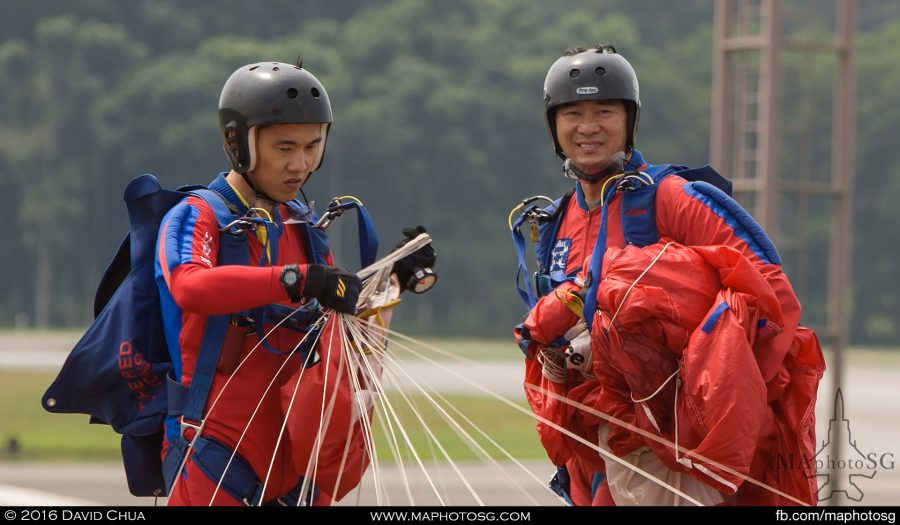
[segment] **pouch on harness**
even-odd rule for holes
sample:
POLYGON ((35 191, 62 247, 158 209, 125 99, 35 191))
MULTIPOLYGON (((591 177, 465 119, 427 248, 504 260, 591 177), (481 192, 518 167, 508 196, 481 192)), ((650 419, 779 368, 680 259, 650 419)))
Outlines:
MULTIPOLYGON (((166 416, 180 414, 193 421, 201 420, 231 315, 209 316, 201 345, 195 372, 190 388, 183 387, 171 379, 172 365, 164 334, 159 294, 154 274, 157 238, 161 221, 171 208, 190 195, 203 199, 215 213, 220 232, 218 265, 250 264, 246 235, 235 223, 236 216, 219 193, 200 186, 188 186, 175 191, 163 189, 153 175, 143 175, 129 183, 124 195, 129 214, 130 230, 100 282, 94 304, 95 320, 71 352, 58 376, 43 396, 42 403, 46 410, 56 413, 84 413, 91 416, 90 422, 107 424, 122 435, 121 448, 130 492, 137 496, 164 496, 167 492, 162 470, 161 450, 166 416)), ((295 214, 308 217, 308 221, 299 223, 310 262, 325 264, 329 248, 325 231, 312 227, 316 215, 297 201, 287 204, 295 214)), ((360 235, 362 265, 371 264, 378 242, 367 213, 359 207, 361 232, 365 221, 367 230, 360 235)), ((262 320, 272 309, 255 308, 251 318, 262 320)), ((317 309, 318 305, 313 300, 309 309, 317 309)), ((306 318, 316 317, 305 311, 306 318)))

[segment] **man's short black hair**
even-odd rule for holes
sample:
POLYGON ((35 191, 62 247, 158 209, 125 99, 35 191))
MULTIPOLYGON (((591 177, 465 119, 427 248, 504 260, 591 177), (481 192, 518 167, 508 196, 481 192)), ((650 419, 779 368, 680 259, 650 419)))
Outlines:
POLYGON ((603 43, 593 44, 594 45, 572 47, 565 50, 562 56, 572 56, 584 52, 592 50, 602 53, 617 53, 615 47, 610 44, 603 43))

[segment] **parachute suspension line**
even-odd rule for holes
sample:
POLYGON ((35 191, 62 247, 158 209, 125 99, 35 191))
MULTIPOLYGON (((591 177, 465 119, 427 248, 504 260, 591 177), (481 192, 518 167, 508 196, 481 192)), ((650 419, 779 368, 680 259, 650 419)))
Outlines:
MULTIPOLYGON (((340 382, 343 376, 344 360, 345 353, 342 345, 339 351, 338 375, 334 382, 334 386, 326 409, 326 397, 323 391, 322 402, 319 415, 319 423, 315 440, 305 472, 300 494, 305 495, 311 486, 314 487, 318 472, 319 456, 324 438, 329 426, 340 387, 340 382), (312 467, 312 476, 307 475, 312 467)), ((337 322, 332 324, 327 345, 326 356, 321 363, 325 368, 323 383, 323 388, 327 391, 329 383, 330 361, 334 346, 334 328, 338 327, 339 337, 342 341, 343 329, 343 323, 341 323, 341 314, 337 313, 337 322)), ((291 406, 300 384, 299 379, 291 401, 291 406)), ((285 415, 285 421, 290 411, 289 409, 285 415)), ((299 501, 303 501, 303 497, 299 501)))
MULTIPOLYGON (((398 389, 397 391, 420 423, 430 438, 427 442, 432 452, 432 457, 436 459, 432 444, 437 446, 439 450, 451 466, 459 473, 458 469, 455 465, 425 421, 414 401, 405 394, 402 390, 398 389)), ((439 491, 430 476, 422 465, 423 472, 430 482, 432 489, 442 505, 446 505, 439 491)), ((387 352, 379 345, 377 346, 371 346, 371 350, 382 356, 382 358, 389 358, 387 352)), ((399 385, 396 375, 389 369, 385 369, 391 380, 399 385)), ((383 340, 383 334, 368 333, 368 337, 383 340)), ((361 323, 357 323, 356 330, 368 328, 361 323)), ((397 418, 398 426, 402 426, 402 422, 397 418)), ((467 481, 461 478, 468 488, 469 486, 467 481)), ((478 497, 473 495, 476 501, 480 501, 478 497)), ((366 334, 360 333, 364 339, 366 334)))
MULTIPOLYGON (((270 329, 264 336, 241 361, 226 381, 222 388, 215 398, 191 441, 189 442, 184 455, 179 465, 169 493, 172 494, 177 486, 184 468, 196 441, 201 435, 205 428, 206 420, 213 411, 233 378, 237 373, 262 344, 263 341, 291 316, 286 316, 270 329)), ((328 313, 313 324, 309 332, 307 332, 295 348, 294 351, 302 345, 319 322, 324 322, 328 315, 328 313)), ((298 311, 301 308, 297 308, 292 314, 298 311)))
MULTIPOLYGON (((289 361, 289 358, 294 355, 311 331, 310 331, 292 350, 275 373, 260 397, 260 399, 245 426, 232 452, 214 491, 209 504, 211 506, 220 488, 226 474, 232 463, 243 440, 246 435, 266 396, 280 374, 289 361)), ((320 329, 316 334, 315 338, 310 348, 314 349, 320 338, 322 332, 320 329)), ((300 380, 302 380, 302 376, 307 367, 303 366, 300 372, 300 380)), ((327 312, 323 315, 323 319, 330 317, 331 312, 327 312)), ((310 350, 309 358, 314 350, 310 350)))
MULTIPOLYGON (((521 484, 506 471, 472 435, 468 432, 455 420, 435 398, 439 398, 444 404, 458 414, 464 421, 485 438, 502 453, 513 460, 517 465, 522 466, 519 462, 514 459, 506 450, 457 409, 451 402, 439 394, 433 387, 427 386, 423 388, 422 384, 414 379, 408 372, 401 367, 398 361, 386 353, 384 358, 405 376, 423 395, 434 407, 462 440, 471 443, 469 447, 486 461, 492 464, 535 505, 539 504, 524 488, 521 484)), ((534 480, 543 485, 542 480, 534 476, 534 480)), ((391 368, 386 368, 387 372, 393 374, 391 368)), ((525 469, 526 473, 531 473, 525 469)))
MULTIPOLYGON (((473 422, 464 416, 460 411, 433 389, 430 389, 450 407, 461 416, 474 428, 489 441, 508 458, 514 462, 524 472, 544 489, 552 494, 552 491, 546 483, 529 470, 494 440, 491 438, 473 422)), ((459 375, 443 367, 444 369, 466 381, 494 397, 504 403, 512 407, 526 415, 534 417, 531 412, 500 396, 486 389, 466 378, 459 375)), ((392 344, 410 352, 426 361, 431 361, 424 357, 402 343, 395 340, 391 340, 392 344)), ((440 352, 447 353, 437 347, 433 347, 440 352)), ((395 358, 391 358, 393 362, 399 364, 395 358)), ((420 342, 421 345, 430 346, 425 343, 420 342)), ((404 336, 404 338, 412 340, 414 339, 404 336)))
POLYGON ((679 457, 679 448, 678 441, 679 437, 678 430, 678 420, 677 403, 680 384, 680 380, 676 378, 675 387, 675 393, 673 406, 675 433, 674 437, 675 439, 675 461, 691 469, 692 465, 690 459, 685 457, 679 457))
MULTIPOLYGON (((381 398, 388 399, 387 390, 384 385, 384 378, 382 378, 378 386, 379 394, 379 403, 377 412, 380 425, 387 425, 387 430, 390 434, 391 453, 399 471, 404 490, 411 506, 416 504, 412 492, 412 485, 410 480, 406 461, 412 461, 416 456, 411 444, 404 441, 402 448, 397 437, 397 432, 402 432, 403 422, 398 418, 394 421, 389 410, 385 407, 385 402, 381 398)), ((424 469, 425 462, 420 462, 417 467, 424 469)), ((432 449, 431 459, 435 457, 432 449)), ((390 374, 386 380, 391 381, 390 374)), ((366 356, 361 356, 366 360, 366 356)), ((437 488, 433 489, 437 492, 437 488)))
MULTIPOLYGON (((351 322, 356 324, 357 318, 346 317, 348 332, 355 342, 349 347, 357 351, 353 353, 360 371, 357 375, 366 381, 365 388, 361 386, 357 387, 358 392, 356 396, 359 404, 361 417, 365 417, 370 409, 382 426, 395 462, 406 485, 407 495, 413 502, 405 469, 400 458, 400 444, 394 424, 390 416, 389 402, 385 397, 380 377, 381 369, 381 363, 372 363, 366 357, 371 351, 364 346, 355 346, 366 344, 354 334, 351 322), (368 396, 373 400, 370 408, 364 401, 368 396)), ((388 499, 386 487, 383 483, 383 476, 375 476, 376 496, 380 503, 388 499)), ((372 450, 373 464, 380 465, 374 446, 374 430, 370 423, 366 430, 373 444, 372 450)), ((402 433, 402 428, 397 427, 402 433)), ((403 436, 406 443, 407 438, 403 436)))
MULTIPOLYGON (((408 434, 403 426, 400 418, 396 411, 386 396, 381 396, 384 402, 383 405, 387 411, 397 424, 407 446, 414 457, 422 472, 432 489, 435 493, 442 506, 446 506, 446 504, 441 496, 423 463, 408 434)), ((354 326, 351 331, 355 338, 358 334, 362 340, 364 338, 354 326)), ((376 380, 378 387, 378 391, 384 392, 383 386, 380 381, 376 380)), ((363 357, 362 361, 368 366, 370 366, 368 359, 366 359, 365 354, 361 354, 363 357)))
MULTIPOLYGON (((598 417, 648 439, 655 441, 670 448, 674 448, 676 444, 663 437, 651 433, 645 430, 592 407, 582 404, 532 383, 525 382, 524 387, 537 391, 589 414, 598 417)), ((720 469, 730 474, 803 506, 810 506, 809 503, 804 502, 775 488, 736 471, 729 467, 697 453, 691 451, 683 447, 679 447, 680 451, 685 454, 691 453, 696 459, 720 469)), ((633 471, 637 467, 629 466, 633 471)))
MULTIPOLYGON (((469 491, 478 504, 483 506, 484 504, 464 475, 450 456, 445 449, 424 419, 413 401, 407 395, 404 391, 398 389, 398 393, 405 401, 428 435, 431 440, 438 448, 451 467, 469 491)), ((414 379, 403 371, 404 373, 434 406, 441 410, 439 406, 428 395, 414 379)), ((385 370, 393 376, 393 372, 387 369, 385 370)))
MULTIPOLYGON (((444 503, 428 473, 422 461, 404 427, 400 418, 386 394, 381 380, 375 378, 375 387, 379 395, 380 417, 387 421, 392 433, 395 425, 402 437, 407 450, 411 453, 417 464, 442 504, 444 503)), ((406 475, 405 467, 402 466, 400 446, 398 441, 393 449, 404 480, 408 498, 412 498, 409 481, 406 475)), ((365 351, 360 354, 363 365, 371 369, 371 365, 365 351)), ((364 344, 369 344, 363 341, 361 334, 357 334, 355 328, 350 331, 364 344)))
MULTIPOLYGON (((478 504, 483 507, 484 503, 480 498, 465 476, 453 460, 445 450, 444 446, 430 428, 426 424, 422 415, 422 411, 414 400, 401 390, 398 390, 399 395, 404 399, 412 411, 426 430, 430 438, 429 444, 434 443, 437 447, 458 477, 478 504)), ((403 375, 412 383, 415 388, 425 396, 430 405, 436 408, 442 416, 445 421, 451 421, 449 417, 443 410, 415 380, 406 371, 399 368, 403 375)), ((470 440, 472 438, 459 429, 451 427, 459 437, 463 435, 470 440)), ((387 373, 396 378, 397 376, 394 371, 390 369, 386 369, 387 373)), ((400 382, 398 377, 396 383, 400 382)), ((472 440, 476 445, 478 444, 472 440)))
MULTIPOLYGON (((371 348, 378 348, 377 353, 384 359, 391 358, 386 349, 387 339, 383 330, 383 324, 379 323, 375 324, 362 322, 362 319, 355 319, 355 323, 361 334, 365 335, 367 341, 371 348)), ((400 470, 406 492, 412 505, 412 495, 409 482, 403 462, 403 457, 399 445, 391 449, 400 470)), ((443 472, 438 468, 437 475, 441 490, 434 489, 446 499, 449 494, 443 472)), ((438 459, 438 452, 430 440, 425 440, 428 446, 429 456, 433 461, 438 459)), ((388 379, 399 385, 395 374, 392 374, 390 369, 385 369, 388 373, 388 379)), ((405 458, 412 459, 410 451, 407 447, 405 458)), ((387 395, 386 389, 382 395, 387 395)), ((390 418, 386 419, 390 424, 390 418)))
MULTIPOLYGON (((397 391, 426 433, 433 444, 437 447, 441 454, 465 486, 471 495, 479 505, 484 506, 483 502, 474 490, 469 482, 430 427, 411 398, 402 390, 398 389, 397 391)), ((439 496, 439 490, 432 484, 435 494, 439 496)), ((442 500, 443 505, 449 504, 442 500)))
POLYGON ((567 372, 565 356, 561 350, 547 345, 542 345, 540 350, 536 357, 538 361, 542 366, 542 375, 548 380, 554 383, 561 384, 565 384, 567 380, 567 372))
POLYGON ((668 242, 661 250, 653 260, 635 280, 630 286, 623 297, 610 321, 610 325, 611 327, 625 303, 630 293, 637 284, 650 270, 658 261, 666 251, 674 242, 668 242))
MULTIPOLYGON (((697 500, 641 469, 629 463, 601 448, 597 445, 541 416, 537 416, 527 409, 518 405, 502 396, 476 383, 467 377, 452 370, 412 349, 407 347, 406 350, 437 367, 508 405, 516 410, 549 426, 580 443, 596 451, 602 455, 649 479, 660 486, 697 505, 702 505, 697 500)), ((556 398, 568 399, 526 382, 526 387, 539 391, 543 391, 556 398)), ((414 338, 386 329, 384 330, 400 339, 416 341, 414 338)), ((450 353, 423 342, 417 341, 421 346, 436 349, 437 353, 451 355, 450 353)), ((603 414, 603 418, 611 422, 614 417, 603 414)), ((459 361, 471 361, 456 356, 459 361)), ((593 410, 589 413, 597 412, 593 410)))
MULTIPOLYGON (((652 481, 661 487, 681 497, 697 506, 704 506, 702 503, 662 480, 638 467, 601 448, 597 445, 553 422, 541 416, 534 415, 535 419, 544 424, 558 431, 584 445, 596 451, 606 459, 614 461, 631 470, 652 481)), ((551 394, 551 392, 542 388, 526 382, 525 387, 551 394)), ((553 396, 561 398, 560 400, 569 400, 563 396, 553 396)))
MULTIPOLYGON (((303 372, 302 370, 293 390, 292 396, 287 408, 284 412, 284 417, 279 431, 266 474, 262 484, 263 487, 260 499, 257 506, 262 506, 265 499, 265 494, 280 444, 287 426, 288 419, 290 415, 302 377, 303 372)), ((328 351, 328 355, 320 357, 326 372, 325 383, 327 386, 327 378, 328 368, 326 363, 329 362, 334 329, 335 324, 332 323, 329 338, 328 351)), ((306 503, 306 488, 305 484, 301 489, 298 499, 298 506, 301 502, 306 503)), ((323 405, 325 402, 325 397, 323 394, 323 405)), ((304 482, 309 477, 304 476, 304 482)))
MULTIPOLYGON (((347 357, 349 372, 349 381, 351 392, 351 403, 356 403, 355 407, 359 415, 359 423, 366 452, 372 460, 373 472, 377 472, 379 459, 375 456, 370 423, 368 417, 368 408, 364 403, 364 398, 359 380, 360 367, 357 356, 353 352, 354 347, 343 325, 345 319, 342 315, 341 348, 347 357)), ((343 475, 350 448, 353 433, 357 422, 351 417, 351 423, 348 427, 348 431, 345 441, 345 445, 335 484, 331 494, 337 494, 343 475)), ((380 493, 376 490, 376 497, 380 502, 380 493)), ((357 497, 361 493, 357 484, 357 497)))
POLYGON ((635 403, 643 403, 650 400, 656 396, 673 378, 675 378, 680 371, 680 368, 671 374, 653 393, 646 397, 641 399, 634 399, 633 394, 631 394, 631 401, 635 403))
MULTIPOLYGON (((360 416, 360 421, 363 427, 363 438, 367 453, 372 463, 373 471, 373 478, 375 490, 376 500, 379 505, 383 505, 385 497, 382 492, 379 458, 375 449, 374 435, 371 423, 367 417, 368 407, 366 407, 364 398, 359 393, 364 390, 361 385, 359 379, 359 370, 361 370, 361 366, 358 360, 352 361, 358 369, 351 374, 351 385, 355 388, 354 397, 357 404, 360 416)), ((357 487, 357 497, 361 496, 361 487, 357 487)), ((352 347, 349 343, 346 350, 349 351, 352 347)), ((376 409, 375 414, 381 417, 376 409)), ((391 435, 394 430, 390 427, 391 435)), ((354 358, 359 357, 354 354, 354 358)))
POLYGON ((677 405, 680 382, 677 376, 680 371, 680 366, 650 395, 642 399, 636 400, 631 393, 630 395, 632 402, 640 404, 642 408, 647 414, 649 420, 650 420, 659 432, 660 430, 655 421, 649 408, 643 403, 652 399, 675 377, 675 394, 673 400, 674 434, 674 454, 676 462, 681 464, 688 468, 692 468, 691 462, 688 458, 684 457, 679 458, 679 447, 678 442, 679 438, 678 425, 678 414, 677 405))
MULTIPOLYGON (((683 455, 692 452, 678 445, 678 425, 677 396, 681 381, 676 377, 680 371, 680 367, 668 377, 657 390, 648 397, 638 400, 631 398, 633 402, 642 403, 654 397, 674 378, 676 387, 675 404, 673 408, 675 431, 675 439, 674 443, 660 436, 656 436, 637 427, 620 420, 614 423, 631 431, 654 440, 668 447, 673 448, 675 460, 688 468, 692 468, 692 461, 683 455)), ((809 505, 773 487, 749 477, 728 467, 696 453, 697 458, 704 462, 714 466, 742 479, 802 505, 809 505)), ((663 246, 659 253, 629 287, 619 304, 609 323, 611 328, 631 292, 638 283, 660 259, 673 242, 669 242, 663 246)), ((611 416, 597 412, 596 415, 612 422, 611 416)), ((582 406, 576 407, 593 412, 589 407, 582 406)), ((567 403, 571 401, 564 397, 567 403)), ((546 393, 554 395, 548 391, 546 393)))
MULTIPOLYGON (((377 401, 373 401, 372 409, 384 431, 394 459, 400 473, 406 494, 410 504, 415 506, 415 500, 412 494, 410 484, 404 463, 400 445, 392 421, 383 405, 385 401, 381 398, 387 395, 380 383, 371 382, 367 387, 368 391, 373 391, 377 401)), ((373 345, 372 341, 376 336, 370 333, 368 338, 359 338, 361 348, 356 349, 360 352, 355 356, 360 360, 366 359, 366 355, 372 352, 373 345)), ((352 329, 351 323, 361 327, 366 325, 357 318, 348 318, 348 331, 352 329)), ((368 409, 361 404, 361 413, 365 414, 368 409)), ((364 395, 359 395, 358 399, 362 402, 364 395)))

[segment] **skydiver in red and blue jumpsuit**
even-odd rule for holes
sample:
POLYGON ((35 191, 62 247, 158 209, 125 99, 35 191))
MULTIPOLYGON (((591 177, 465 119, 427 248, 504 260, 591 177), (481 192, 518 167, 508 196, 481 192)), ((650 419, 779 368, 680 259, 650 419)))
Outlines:
POLYGON ((301 67, 277 62, 245 65, 234 72, 224 86, 219 103, 220 129, 224 148, 233 168, 208 185, 225 201, 235 217, 251 217, 259 227, 245 229, 250 265, 220 265, 217 256, 221 234, 214 212, 204 200, 192 195, 171 209, 162 221, 157 248, 156 277, 162 304, 165 333, 180 388, 191 386, 207 320, 211 315, 232 314, 203 411, 204 422, 197 440, 197 422, 188 422, 176 413, 167 418, 164 456, 174 465, 169 474, 169 505, 330 504, 357 485, 368 464, 360 412, 355 406, 335 315, 322 325, 314 326, 326 311, 354 314, 362 283, 355 275, 335 266, 322 233, 309 228, 316 218, 309 208, 294 200, 313 172, 321 165, 332 116, 328 94, 317 78, 301 67), (192 441, 187 461, 171 460, 172 451, 192 441), (268 333, 281 318, 270 312, 289 312, 303 307, 272 333, 268 333), (327 406, 331 417, 319 418, 323 406, 327 406))
MULTIPOLYGON (((649 339, 627 338, 610 343, 604 336, 612 312, 583 311, 592 320, 590 373, 575 372, 566 356, 555 364, 564 366, 566 383, 549 382, 546 363, 561 354, 545 351, 538 361, 538 352, 564 343, 565 336, 578 321, 571 299, 593 293, 594 302, 610 310, 608 294, 617 282, 605 287, 603 269, 635 259, 636 246, 626 247, 622 198, 617 179, 624 174, 651 170, 633 146, 640 108, 637 79, 631 66, 609 46, 572 49, 552 66, 545 82, 545 102, 550 133, 559 154, 567 159, 566 167, 577 176, 587 205, 606 218, 594 245, 587 247, 598 266, 590 266, 590 258, 568 264, 566 269, 582 267, 579 277, 565 281, 532 308, 519 334, 530 342, 534 358, 526 360, 526 392, 534 411, 628 461, 637 455, 659 462, 660 447, 628 429, 605 421, 527 386, 536 385, 652 432, 657 421, 650 421, 637 400, 660 385, 655 367, 669 364, 671 357, 652 352, 649 339), (622 345, 633 352, 621 351, 622 345)), ((792 400, 774 409, 745 411, 758 416, 751 423, 762 430, 759 438, 744 439, 748 457, 755 457, 752 473, 761 477, 778 438, 795 434, 801 437, 799 453, 809 454, 809 435, 814 435, 814 424, 810 416, 824 363, 813 333, 799 327, 800 307, 773 245, 748 214, 727 197, 713 198, 676 174, 660 179, 651 209, 658 238, 687 247, 709 247, 745 262, 744 270, 759 276, 756 288, 760 297, 770 297, 772 317, 759 322, 759 328, 773 334, 763 355, 757 355, 760 387, 770 391, 759 399, 745 393, 747 407, 776 403, 778 396, 792 400)), ((690 474, 684 481, 704 503, 784 504, 748 482, 741 486, 715 483, 699 473, 697 463, 693 472, 666 457, 660 462, 671 471, 690 474)), ((573 480, 570 493, 577 497, 581 490, 576 484, 579 463, 588 465, 597 453, 545 425, 538 425, 542 441, 557 466, 565 462, 573 480)), ((647 497, 620 479, 642 477, 632 473, 607 478, 606 504, 671 504, 678 499, 647 497)), ((814 501, 814 488, 810 496, 809 473, 796 468, 772 481, 804 501, 814 501), (800 487, 795 491, 786 489, 791 484, 800 487)), ((687 264, 674 273, 683 282, 692 284, 694 268, 687 264)), ((684 389, 702 390, 706 385, 700 379, 684 383, 684 389)), ((741 436, 716 434, 720 448, 741 436)), ((726 362, 737 357, 726 348, 715 348, 726 362)), ((675 289, 659 299, 677 301, 680 293, 675 289)), ((662 398, 674 400, 671 383, 662 398)), ((608 460, 605 464, 619 473, 624 469, 608 460)), ((708 395, 710 407, 722 401, 708 395)), ((647 208, 625 210, 629 213, 647 212, 647 208)))
MULTIPOLYGON (((577 181, 561 212, 556 205, 558 228, 541 227, 540 236, 554 236, 549 242, 551 265, 539 272, 536 288, 573 283, 594 246, 601 224, 601 192, 610 175, 619 172, 624 162, 643 163, 634 143, 640 106, 637 79, 630 65, 619 54, 588 52, 578 48, 570 50, 550 67, 544 85, 545 116, 555 151, 564 162, 564 176, 577 181), (596 79, 590 89, 578 91, 588 77, 596 79), (603 68, 602 78, 595 75, 597 68, 603 68)), ((523 325, 517 328, 516 337, 526 354, 525 381, 587 405, 599 391, 597 380, 590 369, 588 341, 582 335, 582 357, 589 357, 581 366, 563 365, 565 372, 556 375, 545 373, 555 360, 557 369, 564 358, 563 351, 578 344, 561 337, 577 323, 568 310, 563 316, 556 307, 561 304, 553 291, 537 290, 543 297, 529 312, 523 325)), ((558 473, 553 483, 575 506, 612 505, 604 480, 604 464, 597 452, 547 425, 538 422, 539 437, 558 473)), ((535 414, 544 417, 592 442, 596 442, 596 421, 580 411, 526 386, 526 396, 535 414)))

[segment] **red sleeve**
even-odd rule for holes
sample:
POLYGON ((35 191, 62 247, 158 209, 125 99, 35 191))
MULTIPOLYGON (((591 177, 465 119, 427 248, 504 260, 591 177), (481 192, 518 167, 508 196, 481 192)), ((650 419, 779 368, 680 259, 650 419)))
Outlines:
POLYGON ((209 268, 189 264, 176 267, 170 278, 169 287, 176 302, 183 310, 194 313, 213 315, 232 313, 255 307, 284 301, 289 298, 280 283, 281 266, 265 267, 229 266, 209 268))
MULTIPOLYGON (((169 211, 163 221, 158 244, 158 268, 178 306, 188 312, 210 315, 226 314, 268 304, 285 301, 289 299, 280 282, 282 266, 262 267, 240 266, 216 266, 219 237, 218 227, 214 213, 202 199, 190 197, 169 211)), ((301 273, 305 274, 305 265, 301 265, 301 273)))
POLYGON ((529 331, 532 341, 544 344, 551 344, 562 336, 579 321, 579 317, 566 305, 572 302, 574 298, 565 292, 579 292, 580 288, 568 280, 539 300, 529 313, 524 324, 525 328, 529 331))

